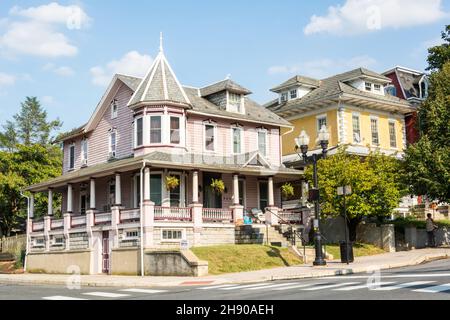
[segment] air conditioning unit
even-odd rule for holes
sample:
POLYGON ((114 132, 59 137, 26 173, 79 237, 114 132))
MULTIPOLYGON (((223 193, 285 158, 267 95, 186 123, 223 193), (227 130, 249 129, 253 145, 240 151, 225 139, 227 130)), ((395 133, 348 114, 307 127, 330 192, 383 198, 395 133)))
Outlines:
POLYGON ((81 164, 81 166, 87 166, 87 159, 82 159, 81 164))
POLYGON ((116 155, 115 151, 111 151, 110 153, 109 151, 108 158, 111 158, 109 159, 114 158, 116 157, 116 155))

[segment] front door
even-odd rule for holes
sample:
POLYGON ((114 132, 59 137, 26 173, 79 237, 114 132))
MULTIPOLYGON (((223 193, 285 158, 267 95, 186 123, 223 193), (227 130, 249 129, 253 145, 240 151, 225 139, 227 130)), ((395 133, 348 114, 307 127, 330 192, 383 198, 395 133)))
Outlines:
POLYGON ((102 272, 108 274, 109 274, 110 259, 109 248, 109 231, 103 231, 102 236, 102 272))
POLYGON ((211 185, 213 179, 221 179, 221 175, 220 174, 208 173, 204 172, 206 173, 203 173, 203 207, 206 208, 222 208, 222 195, 217 193, 210 185, 211 185))

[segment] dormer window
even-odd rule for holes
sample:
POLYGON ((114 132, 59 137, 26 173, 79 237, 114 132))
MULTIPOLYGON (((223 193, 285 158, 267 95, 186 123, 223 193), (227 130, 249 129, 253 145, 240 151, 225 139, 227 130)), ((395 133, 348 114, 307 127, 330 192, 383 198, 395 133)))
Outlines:
POLYGON ((229 92, 228 95, 229 102, 228 105, 229 109, 228 111, 232 112, 236 112, 240 113, 241 111, 241 95, 239 94, 229 92))
POLYGON ((281 98, 280 98, 282 103, 287 101, 288 99, 288 94, 287 92, 283 92, 282 94, 281 92, 281 98))
POLYGON ((369 82, 365 82, 365 90, 368 91, 372 91, 372 83, 369 82))
POLYGON ((290 90, 290 99, 296 99, 297 97, 297 89, 292 89, 294 90, 290 90))
POLYGON ((374 84, 374 90, 378 92, 381 92, 381 85, 379 84, 374 84))
POLYGON ((111 119, 113 119, 117 118, 118 112, 117 100, 115 98, 111 103, 111 119))

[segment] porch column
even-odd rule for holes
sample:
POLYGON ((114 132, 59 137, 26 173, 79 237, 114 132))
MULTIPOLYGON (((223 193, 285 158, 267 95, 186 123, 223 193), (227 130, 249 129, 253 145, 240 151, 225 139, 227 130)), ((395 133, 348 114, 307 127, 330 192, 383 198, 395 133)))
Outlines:
POLYGON ((199 202, 198 197, 198 172, 196 169, 194 172, 193 170, 192 183, 192 201, 193 203, 197 203, 199 202))
POLYGON ((121 177, 120 173, 116 173, 115 176, 115 206, 121 206, 121 177))
POLYGON ((52 216, 53 214, 53 191, 50 187, 48 190, 48 216, 52 216))
POLYGON ((274 204, 274 192, 273 181, 273 177, 269 177, 268 180, 268 207, 266 210, 265 214, 266 222, 271 225, 278 225, 278 219, 277 215, 278 213, 278 209, 274 204))
POLYGON ((95 210, 96 208, 95 189, 95 180, 96 179, 92 178, 90 180, 90 208, 91 210, 95 210))
POLYGON ((274 207, 274 194, 273 181, 273 177, 269 177, 268 180, 268 207, 274 207))
POLYGON ((143 200, 146 201, 150 201, 150 168, 148 167, 147 166, 144 170, 144 177, 143 200))
POLYGON ((233 177, 233 203, 234 205, 238 205, 239 203, 239 176, 236 174, 234 174, 233 177))
POLYGON ((73 189, 72 184, 68 184, 67 189, 67 213, 72 213, 73 211, 73 189))
POLYGON ((29 217, 30 219, 34 218, 34 193, 31 193, 30 197, 29 212, 29 217))
POLYGON ((51 216, 47 215, 48 216, 44 216, 44 235, 45 247, 45 251, 49 251, 50 249, 50 237, 49 233, 51 230, 51 216))
POLYGON ((65 240, 65 250, 70 250, 70 242, 69 231, 71 228, 71 214, 69 213, 64 213, 63 216, 64 226, 64 230, 63 232, 65 240))

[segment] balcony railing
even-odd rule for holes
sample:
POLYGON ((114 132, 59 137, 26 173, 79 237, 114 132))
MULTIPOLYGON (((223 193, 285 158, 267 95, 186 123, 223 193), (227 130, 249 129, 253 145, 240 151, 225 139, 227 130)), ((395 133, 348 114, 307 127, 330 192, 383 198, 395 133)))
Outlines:
POLYGON ((192 213, 191 208, 169 207, 163 207, 155 206, 154 209, 154 219, 159 221, 163 220, 174 221, 192 221, 192 213))
POLYGON ((202 211, 202 217, 203 221, 208 222, 232 222, 233 220, 233 215, 232 210, 227 209, 213 208, 203 208, 202 211))
POLYGON ((63 219, 53 220, 52 218, 51 222, 50 226, 51 226, 50 230, 64 229, 64 221, 63 219))
POLYGON ((94 218, 94 225, 98 225, 109 224, 111 223, 112 217, 111 213, 95 213, 94 218))
POLYGON ((32 230, 33 232, 44 231, 44 221, 33 221, 32 224, 32 230))
POLYGON ((129 209, 125 210, 121 210, 120 213, 120 223, 124 223, 137 222, 140 220, 140 209, 129 209))
POLYGON ((86 216, 84 215, 81 215, 77 216, 71 216, 71 228, 77 228, 81 227, 86 226, 86 216))

